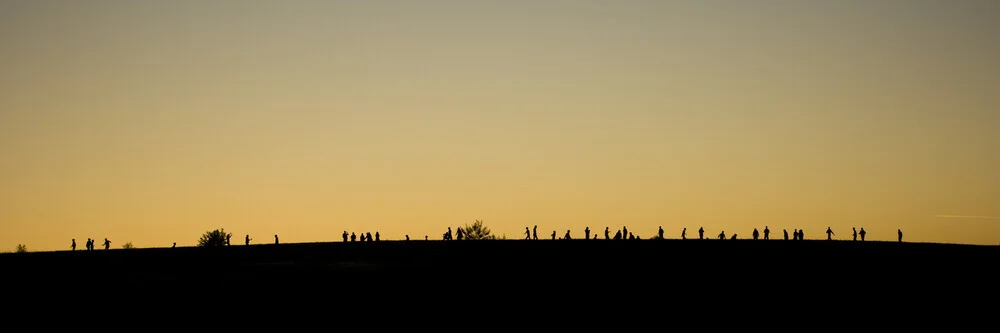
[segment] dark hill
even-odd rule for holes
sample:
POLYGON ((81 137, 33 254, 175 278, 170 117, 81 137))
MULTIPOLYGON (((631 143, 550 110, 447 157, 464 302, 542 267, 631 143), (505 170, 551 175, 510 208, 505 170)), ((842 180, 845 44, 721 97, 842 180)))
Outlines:
POLYGON ((689 305, 723 299, 767 298, 787 306, 815 304, 815 299, 831 299, 846 302, 876 298, 880 307, 895 299, 897 306, 927 307, 927 299, 966 299, 996 306, 999 247, 943 244, 833 241, 735 240, 505 240, 501 241, 390 241, 358 243, 315 243, 238 246, 219 248, 179 248, 45 252, 0 255, 3 285, 61 295, 97 295, 128 294, 138 301, 158 302, 171 297, 193 297, 198 292, 216 289, 224 295, 255 294, 262 298, 275 297, 316 300, 367 297, 410 297, 437 299, 482 293, 494 299, 546 298, 565 302, 615 300, 686 299, 689 305), (910 304, 909 299, 924 301, 910 304))

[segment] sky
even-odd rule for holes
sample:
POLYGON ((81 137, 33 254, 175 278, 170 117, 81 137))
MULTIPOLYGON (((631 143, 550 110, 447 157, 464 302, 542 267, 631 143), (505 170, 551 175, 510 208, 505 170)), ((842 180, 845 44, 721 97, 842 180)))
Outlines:
POLYGON ((0 250, 9 251, 24 243, 30 251, 67 250, 75 237, 80 249, 88 238, 146 247, 192 246, 208 230, 223 228, 241 241, 248 234, 254 243, 287 242, 339 241, 342 232, 379 232, 383 239, 439 239, 445 230, 481 220, 497 235, 522 239, 525 227, 538 225, 539 235, 615 231, 624 226, 642 238, 651 238, 662 225, 666 238, 679 238, 682 228, 749 237, 753 229, 804 229, 807 239, 824 238, 828 226, 838 239, 850 239, 852 228, 865 228, 871 240, 895 240, 899 228, 907 241, 1000 245, 1000 19, 1000 2, 898 0, 622 1, 559 0, 199 1, 10 0, 0 2, 0 250))

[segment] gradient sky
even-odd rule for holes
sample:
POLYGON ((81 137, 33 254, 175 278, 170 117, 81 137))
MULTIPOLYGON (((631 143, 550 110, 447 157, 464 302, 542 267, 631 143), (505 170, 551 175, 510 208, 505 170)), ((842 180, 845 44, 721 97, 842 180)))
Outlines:
POLYGON ((7 0, 0 7, 0 251, 25 243, 31 251, 67 249, 73 237, 81 249, 87 237, 143 247, 193 246, 202 232, 222 226, 240 240, 248 233, 258 242, 306 242, 338 240, 343 230, 379 232, 387 239, 439 237, 445 230, 481 219, 497 233, 518 239, 526 226, 538 225, 540 237, 570 229, 579 238, 587 225, 596 232, 625 226, 647 239, 662 225, 668 237, 679 237, 681 228, 749 237, 753 229, 768 226, 779 238, 782 229, 805 228, 806 238, 823 238, 827 225, 842 239, 850 237, 852 227, 865 227, 871 239, 894 240, 900 227, 908 240, 1000 245, 1000 1, 809 1, 586 1, 582 0, 442 1, 65 1, 7 0))

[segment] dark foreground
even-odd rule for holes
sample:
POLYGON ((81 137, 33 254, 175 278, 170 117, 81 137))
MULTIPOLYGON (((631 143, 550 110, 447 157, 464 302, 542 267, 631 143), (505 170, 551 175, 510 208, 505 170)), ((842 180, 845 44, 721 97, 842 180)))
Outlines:
POLYGON ((368 302, 409 299, 422 301, 407 305, 408 311, 421 311, 434 304, 462 298, 463 306, 481 303, 504 308, 521 307, 581 306, 606 309, 655 303, 664 312, 680 305, 685 311, 734 309, 752 302, 757 307, 797 308, 803 311, 840 309, 846 313, 867 307, 871 310, 902 309, 954 313, 956 306, 969 306, 969 311, 995 311, 998 307, 1000 247, 938 244, 829 241, 739 240, 574 240, 510 241, 391 241, 360 243, 317 243, 196 248, 75 251, 0 255, 1 283, 16 287, 6 295, 8 300, 36 299, 40 293, 55 298, 85 297, 98 304, 115 295, 127 295, 133 304, 172 304, 172 299, 188 303, 215 297, 238 303, 242 299, 277 308, 293 304, 343 302, 368 302))

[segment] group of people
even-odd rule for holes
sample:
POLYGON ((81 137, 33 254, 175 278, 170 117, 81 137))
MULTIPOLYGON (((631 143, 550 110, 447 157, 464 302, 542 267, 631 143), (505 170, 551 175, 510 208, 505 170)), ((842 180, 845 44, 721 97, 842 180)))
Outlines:
MULTIPOLYGON (((94 240, 90 238, 88 238, 86 243, 85 245, 87 250, 89 251, 94 250, 96 240, 94 240)), ((110 246, 111 243, 106 237, 103 244, 105 250, 108 250, 110 246)), ((77 246, 76 242, 74 237, 74 239, 72 239, 71 250, 75 251, 77 246)))
MULTIPOLYGON (((348 242, 348 237, 352 243, 357 240, 357 235, 352 231, 349 236, 347 231, 343 231, 342 238, 344 242, 348 242)), ((368 232, 366 233, 361 233, 360 240, 362 242, 369 242, 373 241, 372 233, 368 232)), ((380 235, 377 230, 374 236, 374 241, 380 241, 380 235)), ((407 234, 406 240, 409 240, 409 236, 407 234)))
MULTIPOLYGON (((604 239, 622 240, 623 239, 636 240, 641 238, 628 231, 627 227, 623 225, 623 229, 617 230, 613 237, 610 236, 610 228, 606 227, 604 231, 604 239)), ((360 234, 360 242, 380 241, 380 234, 377 230, 374 236, 369 232, 360 234)), ((525 240, 538 240, 537 225, 532 228, 525 227, 525 240)), ((353 232, 344 231, 342 235, 343 242, 354 242, 358 240, 358 235, 353 232)), ((859 232, 857 228, 853 228, 853 240, 857 241, 859 236, 863 242, 867 233, 862 227, 859 232)), ((793 229, 792 240, 804 240, 804 231, 801 229, 793 229)), ((592 238, 589 226, 584 229, 584 239, 599 239, 595 233, 592 238)), ((447 230, 443 235, 443 240, 453 240, 452 230, 449 226, 447 230)), ((93 250, 96 240, 88 238, 86 245, 86 250, 93 250)), ((763 231, 763 240, 770 240, 770 229, 766 225, 763 231)), ((466 232, 460 227, 457 231, 455 239, 462 240, 466 232)), ((656 238, 664 240, 664 231, 660 225, 656 238)), ((761 233, 755 228, 752 234, 754 240, 760 239, 761 233)), ((828 241, 835 235, 829 226, 826 231, 828 241)), ((704 228, 700 227, 698 231, 698 239, 704 239, 704 228)), ((229 247, 232 234, 230 233, 225 236, 225 245, 229 247)), ((567 230, 564 236, 558 239, 572 239, 571 231, 567 230)), ((902 242, 903 233, 901 229, 897 229, 898 242, 902 242)), ((103 245, 106 250, 110 248, 111 241, 105 238, 103 245)), ((725 230, 718 235, 719 240, 726 240, 725 230)), ((245 235, 245 245, 250 245, 251 236, 245 235)), ((686 239, 686 227, 681 232, 681 239, 686 239)), ((557 240, 557 231, 553 231, 550 239, 557 240)), ((784 239, 789 241, 789 233, 784 229, 784 239)), ((279 244, 278 235, 274 235, 274 244, 279 244)), ((71 249, 76 250, 76 242, 73 238, 71 249)), ((729 239, 734 240, 738 238, 735 232, 729 239)), ((410 236, 406 235, 405 240, 410 241, 410 236)), ((172 247, 177 247, 175 242, 172 247)), ((425 235, 425 240, 429 239, 425 235)))
MULTIPOLYGON (((607 226, 604 232, 604 239, 612 239, 616 240, 627 239, 631 240, 640 238, 627 230, 627 226, 623 226, 623 228, 617 231, 613 237, 610 236, 610 230, 607 226)), ((760 239, 762 234, 764 240, 770 239, 770 229, 766 225, 762 233, 756 227, 751 234, 754 240, 760 239)), ((525 227, 525 240, 538 239, 537 228, 537 224, 533 228, 525 227)), ((862 227, 860 231, 853 227, 853 240, 857 241, 859 236, 863 242, 867 233, 862 227)), ((792 240, 804 240, 804 229, 793 229, 792 240)), ((587 226, 584 231, 584 239, 595 239, 599 238, 596 234, 591 238, 591 231, 587 226)), ((664 232, 662 226, 660 226, 657 234, 656 239, 664 239, 664 232)), ((832 240, 835 234, 829 226, 827 230, 827 240, 832 240)), ((898 242, 902 242, 903 233, 901 229, 897 229, 897 236, 898 242)), ((704 239, 704 228, 700 227, 698 231, 698 239, 704 239)), ((723 240, 727 239, 725 231, 721 231, 717 238, 723 240)), ((565 234, 561 239, 572 239, 570 229, 565 234)), ((681 239, 686 239, 687 228, 683 228, 681 232, 681 239)), ((789 240, 789 233, 783 228, 784 240, 789 240)), ((451 228, 444 236, 444 240, 450 240, 451 228)), ((553 231, 551 235, 551 239, 556 240, 557 231, 553 231)), ((738 235, 734 233, 729 239, 736 240, 738 235)), ((459 239, 461 239, 461 230, 459 230, 459 239)))

